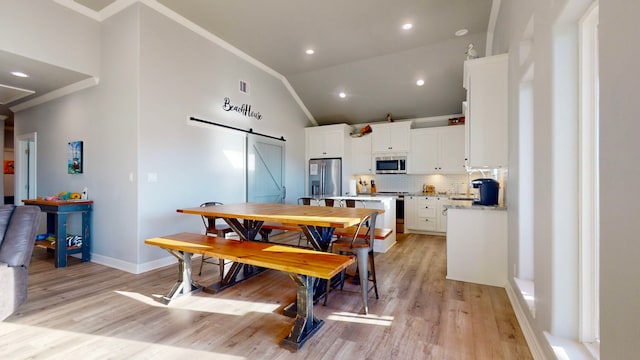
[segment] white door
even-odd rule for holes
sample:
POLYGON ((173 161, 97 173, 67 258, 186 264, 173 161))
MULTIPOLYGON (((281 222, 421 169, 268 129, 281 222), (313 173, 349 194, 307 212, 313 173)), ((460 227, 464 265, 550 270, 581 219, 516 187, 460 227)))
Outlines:
POLYGON ((286 195, 284 183, 284 177, 285 145, 284 141, 267 137, 251 134, 249 134, 247 143, 248 148, 247 155, 247 202, 272 203, 283 203, 286 195))

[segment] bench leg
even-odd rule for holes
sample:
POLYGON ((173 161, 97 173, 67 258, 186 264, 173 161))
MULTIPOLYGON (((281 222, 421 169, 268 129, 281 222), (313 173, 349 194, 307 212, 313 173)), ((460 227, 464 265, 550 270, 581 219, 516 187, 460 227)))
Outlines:
POLYGON ((313 295, 314 277, 290 273, 290 277, 295 281, 298 287, 297 292, 297 313, 295 321, 289 336, 282 340, 281 346, 293 351, 300 349, 303 345, 311 336, 317 332, 324 322, 315 317, 313 313, 313 295))
POLYGON ((193 282, 191 274, 191 260, 192 254, 187 252, 182 252, 174 250, 166 250, 178 259, 178 280, 166 296, 154 295, 155 300, 164 304, 167 305, 173 300, 184 295, 188 295, 199 292, 202 289, 193 282))

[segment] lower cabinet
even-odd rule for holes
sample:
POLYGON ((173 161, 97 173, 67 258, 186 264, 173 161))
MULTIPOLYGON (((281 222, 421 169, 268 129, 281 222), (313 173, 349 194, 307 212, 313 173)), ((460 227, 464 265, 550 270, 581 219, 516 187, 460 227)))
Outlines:
POLYGON ((435 196, 410 196, 405 198, 405 228, 409 230, 429 232, 446 232, 446 217, 442 214, 443 205, 447 198, 435 196))
POLYGON ((497 210, 483 210, 479 208, 462 209, 450 208, 447 213, 449 225, 447 232, 447 279, 503 287, 507 284, 507 211, 497 210))

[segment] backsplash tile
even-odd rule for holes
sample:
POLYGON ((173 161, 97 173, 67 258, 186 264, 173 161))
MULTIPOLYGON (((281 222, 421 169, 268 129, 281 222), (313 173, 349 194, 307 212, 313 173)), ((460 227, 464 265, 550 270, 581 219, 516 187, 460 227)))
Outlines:
POLYGON ((361 180, 370 186, 371 180, 375 180, 377 192, 405 192, 418 193, 423 191, 423 185, 427 184, 434 185, 436 192, 444 192, 448 194, 464 194, 477 195, 477 190, 468 185, 471 181, 478 178, 492 178, 497 180, 500 184, 499 202, 503 205, 506 191, 508 170, 504 169, 494 169, 492 170, 474 171, 469 174, 442 175, 438 174, 430 175, 406 175, 398 174, 359 176, 352 177, 357 181, 361 180))

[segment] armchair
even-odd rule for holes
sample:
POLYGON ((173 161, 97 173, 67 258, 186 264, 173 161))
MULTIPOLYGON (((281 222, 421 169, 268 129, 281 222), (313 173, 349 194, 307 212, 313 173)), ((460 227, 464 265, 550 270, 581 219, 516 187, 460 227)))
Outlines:
POLYGON ((40 208, 36 206, 26 206, 0 205, 0 322, 16 311, 19 306, 26 302, 27 296, 27 269, 30 263, 35 242, 35 238, 41 214, 40 208))

